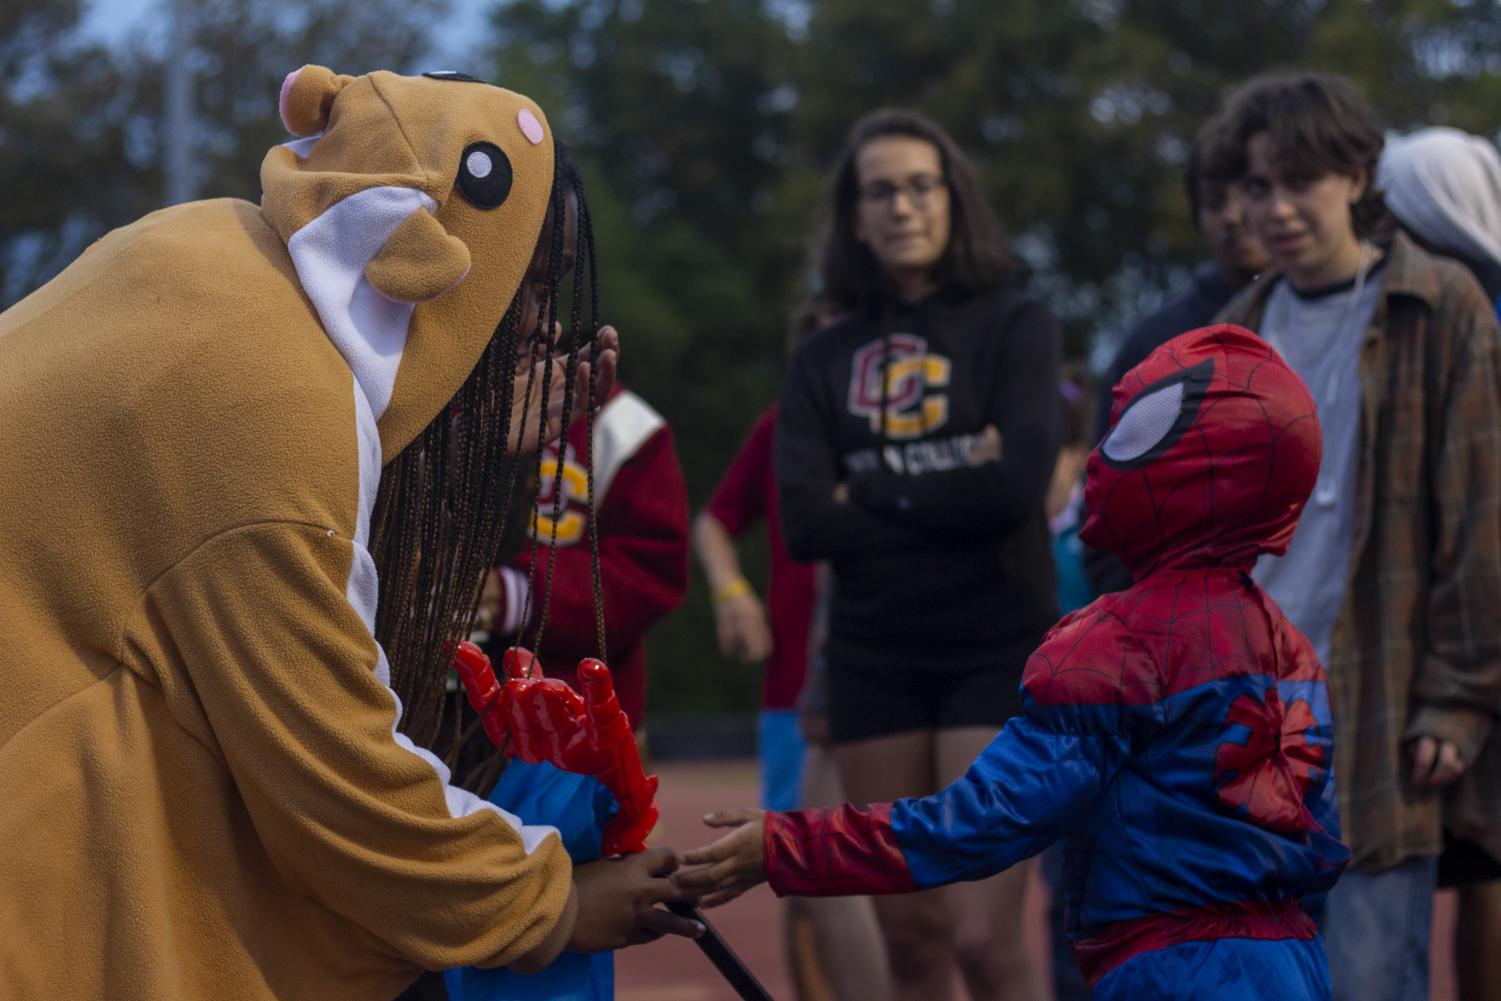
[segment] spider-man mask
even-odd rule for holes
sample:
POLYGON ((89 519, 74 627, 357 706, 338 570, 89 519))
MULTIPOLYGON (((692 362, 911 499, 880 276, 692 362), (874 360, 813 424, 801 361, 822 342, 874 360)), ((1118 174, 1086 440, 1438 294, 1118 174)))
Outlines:
POLYGON ((1322 439, 1313 402, 1304 384, 1269 344, 1246 329, 1232 325, 1218 325, 1185 333, 1163 344, 1114 386, 1111 429, 1088 458, 1085 498, 1090 514, 1079 535, 1086 544, 1117 554, 1137 580, 1165 566, 1233 565, 1247 570, 1261 553, 1284 553, 1318 474, 1322 439))

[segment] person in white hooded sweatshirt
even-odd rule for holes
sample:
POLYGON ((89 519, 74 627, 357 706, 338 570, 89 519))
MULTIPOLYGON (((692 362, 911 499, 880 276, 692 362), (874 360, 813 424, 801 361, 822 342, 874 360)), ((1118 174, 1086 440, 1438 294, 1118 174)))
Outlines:
POLYGON ((1450 127, 1432 127, 1387 140, 1378 168, 1378 184, 1385 191, 1386 205, 1410 236, 1431 251, 1460 260, 1470 268, 1490 298, 1501 306, 1501 155, 1491 141, 1450 127))

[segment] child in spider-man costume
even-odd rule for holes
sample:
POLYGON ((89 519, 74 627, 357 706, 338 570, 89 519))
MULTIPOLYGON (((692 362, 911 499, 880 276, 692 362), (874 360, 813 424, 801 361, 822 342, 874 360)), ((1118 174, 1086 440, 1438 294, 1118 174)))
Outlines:
POLYGON ((1240 327, 1218 326, 1183 334, 1160 347, 1115 386, 1112 428, 1088 460, 1086 542, 1122 557, 1137 582, 1128 590, 1106 595, 1056 624, 1026 664, 1023 707, 959 781, 933 796, 870 806, 772 813, 728 811, 707 820, 740 829, 684 858, 703 867, 674 877, 719 904, 766 877, 778 893, 807 895, 904 892, 994 874, 1066 838, 1066 894, 1076 955, 1098 998, 1327 999, 1327 963, 1308 907, 1316 906, 1346 864, 1330 770, 1333 731, 1324 672, 1309 644, 1248 575, 1259 554, 1284 551, 1316 478, 1321 432, 1305 385, 1264 341, 1240 327))

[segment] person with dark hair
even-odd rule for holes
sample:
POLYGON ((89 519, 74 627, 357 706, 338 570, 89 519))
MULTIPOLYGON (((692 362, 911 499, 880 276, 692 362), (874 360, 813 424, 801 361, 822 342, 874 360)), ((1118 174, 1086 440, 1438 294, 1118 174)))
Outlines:
POLYGON ((466 635, 506 514, 495 501, 523 455, 563 432, 612 386, 618 337, 592 317, 557 337, 554 326, 569 228, 561 206, 581 192, 559 168, 553 134, 533 101, 461 74, 343 76, 309 65, 285 78, 278 109, 294 139, 267 152, 259 203, 226 198, 173 206, 105 236, 53 280, 0 316, 0 641, 0 776, 7 802, 0 814, 0 963, 7 997, 388 1000, 424 970, 465 963, 535 970, 566 949, 590 952, 702 927, 654 905, 673 899, 671 850, 574 867, 555 829, 499 810, 452 782, 447 766, 423 746, 434 729, 455 647, 466 635))
MULTIPOLYGON (((833 593, 825 648, 831 737, 847 795, 862 804, 933 792, 958 775, 1020 706, 1019 683, 1025 658, 1057 615, 1044 501, 1058 445, 1060 328, 1046 307, 1008 284, 1005 242, 973 168, 943 128, 911 111, 883 109, 857 121, 831 173, 829 221, 820 264, 823 294, 844 319, 808 337, 792 359, 776 427, 776 471, 784 537, 793 558, 832 563, 833 593)), ((949 994, 955 960, 973 998, 1040 998, 1039 974, 1022 946, 1021 913, 1029 867, 1023 866, 984 883, 880 900, 877 905, 898 998, 931 1001, 949 994)))
MULTIPOLYGON (((1237 182, 1208 182, 1202 174, 1202 133, 1191 143, 1183 180, 1191 215, 1214 258, 1196 270, 1190 288, 1132 327, 1118 348, 1099 386, 1091 444, 1103 437, 1109 423, 1111 390, 1120 378, 1159 345, 1183 332, 1203 326, 1211 320, 1235 293, 1269 265, 1266 253, 1248 227, 1243 198, 1237 182)), ((1085 547, 1084 563, 1096 591, 1122 590, 1130 584, 1129 574, 1118 560, 1105 553, 1085 547)))
MULTIPOLYGON (((1311 502, 1285 555, 1262 557, 1253 574, 1312 643, 1328 669, 1335 724, 1342 829, 1354 855, 1349 869, 1330 894, 1323 920, 1336 999, 1426 999, 1432 898, 1444 830, 1485 809, 1474 797, 1487 777, 1476 770, 1501 705, 1501 459, 1501 373, 1496 316, 1484 292, 1464 266, 1430 255, 1392 227, 1376 179, 1384 132, 1373 107, 1347 79, 1287 72, 1257 77, 1229 94, 1210 127, 1204 174, 1212 181, 1242 185, 1251 225, 1276 266, 1229 304, 1219 318, 1255 328, 1287 358, 1315 396, 1325 448, 1311 502)), ((1492 825, 1483 846, 1501 852, 1501 838, 1492 825)))
POLYGON ((493 645, 517 643, 535 652, 545 673, 579 689, 576 667, 583 658, 599 655, 601 640, 621 706, 639 733, 646 727, 647 664, 644 638, 651 627, 680 606, 687 590, 688 496, 670 425, 647 401, 617 382, 594 418, 592 429, 577 421, 566 440, 543 448, 536 526, 537 546, 527 545, 489 576, 480 607, 493 645), (597 621, 591 562, 597 552, 603 601, 603 638, 597 621), (595 509, 590 517, 591 475, 595 509), (588 466, 592 438, 593 468, 588 466))
MULTIPOLYGON (((1432 253, 1452 257, 1469 267, 1490 298, 1501 308, 1501 157, 1492 141, 1448 127, 1432 127, 1388 139, 1378 167, 1378 179, 1392 214, 1408 235, 1432 253)), ((1501 830, 1501 739, 1486 742, 1481 758, 1469 770, 1474 780, 1466 791, 1466 809, 1447 811, 1445 827, 1445 849, 1438 862, 1438 886, 1459 888, 1454 954, 1459 994, 1463 998, 1501 998, 1501 848, 1496 833, 1501 830)))

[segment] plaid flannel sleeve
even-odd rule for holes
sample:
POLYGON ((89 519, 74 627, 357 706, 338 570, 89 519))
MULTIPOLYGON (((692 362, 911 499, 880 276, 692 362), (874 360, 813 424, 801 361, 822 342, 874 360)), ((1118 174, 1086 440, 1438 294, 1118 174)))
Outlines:
POLYGON ((1427 647, 1412 687, 1413 705, 1404 737, 1431 736, 1454 742, 1466 762, 1475 761, 1501 708, 1501 520, 1501 363, 1496 348, 1501 335, 1494 313, 1472 283, 1458 283, 1447 288, 1439 315, 1450 318, 1449 357, 1445 359, 1446 391, 1430 399, 1429 426, 1438 432, 1431 467, 1433 505, 1430 514, 1434 533, 1427 592, 1427 647))

